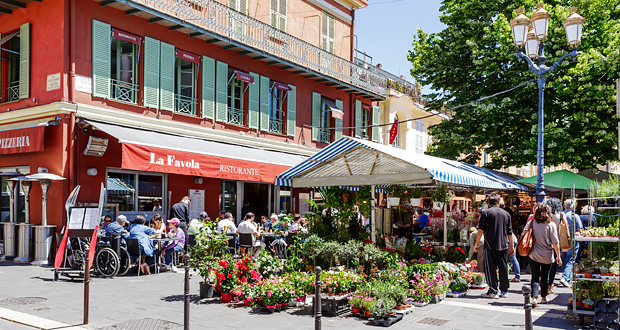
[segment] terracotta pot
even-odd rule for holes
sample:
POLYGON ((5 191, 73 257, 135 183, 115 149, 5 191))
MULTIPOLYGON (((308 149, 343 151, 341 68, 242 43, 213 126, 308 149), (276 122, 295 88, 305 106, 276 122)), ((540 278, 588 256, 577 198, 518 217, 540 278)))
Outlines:
POLYGON ((347 203, 349 198, 349 194, 342 194, 342 198, 344 203, 347 203))
POLYGON ((400 306, 395 306, 396 309, 401 310, 405 310, 411 306, 409 305, 398 305, 400 306))
POLYGON ((582 306, 586 309, 592 309, 593 307, 593 305, 582 304, 584 305, 582 306))
POLYGON ((361 308, 353 308, 351 309, 352 313, 359 314, 361 313, 361 308))
POLYGON ((332 296, 336 295, 332 292, 328 293, 328 296, 332 296))
POLYGON ((583 307, 584 306, 582 302, 576 302, 576 306, 579 307, 583 307))
POLYGON ((592 275, 594 274, 590 273, 584 273, 586 279, 587 278, 592 278, 592 275))
POLYGON ((233 295, 231 292, 222 292, 221 294, 223 303, 227 303, 231 302, 233 295))

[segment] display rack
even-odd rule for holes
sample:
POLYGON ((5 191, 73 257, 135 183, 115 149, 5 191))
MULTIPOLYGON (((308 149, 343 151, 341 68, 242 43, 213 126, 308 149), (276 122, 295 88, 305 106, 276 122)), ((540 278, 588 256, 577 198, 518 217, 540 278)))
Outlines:
MULTIPOLYGON (((595 310, 578 309, 576 295, 576 282, 581 281, 612 282, 620 282, 620 277, 615 277, 611 279, 597 278, 577 278, 576 271, 576 263, 575 263, 572 270, 573 274, 572 289, 572 305, 568 307, 568 311, 579 317, 579 321, 580 325, 583 325, 585 321, 585 316, 595 316, 595 310)), ((620 260, 620 237, 593 237, 575 236, 576 230, 574 221, 573 220, 572 241, 573 252, 575 249, 575 242, 609 243, 618 243, 618 260, 620 260)), ((592 197, 592 192, 588 190, 588 198, 575 198, 575 189, 573 184, 571 191, 571 196, 574 201, 588 201, 588 205, 592 206, 597 210, 620 210, 617 202, 614 207, 606 206, 598 206, 597 200, 610 199, 618 200, 620 196, 606 197, 592 197)), ((589 244, 590 258, 593 256, 596 257, 596 248, 594 248, 595 244, 589 244)), ((592 222, 592 212, 589 215, 589 222, 592 227, 596 227, 596 220, 592 222)), ((619 298, 616 296, 616 300, 620 302, 619 298)))

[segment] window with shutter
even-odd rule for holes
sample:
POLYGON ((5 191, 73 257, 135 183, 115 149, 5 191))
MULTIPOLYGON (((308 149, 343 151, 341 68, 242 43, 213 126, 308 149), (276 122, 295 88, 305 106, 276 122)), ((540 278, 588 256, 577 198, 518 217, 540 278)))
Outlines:
POLYGON ((286 128, 287 136, 295 137, 296 125, 296 87, 292 85, 288 85, 291 87, 291 91, 288 92, 287 97, 287 105, 286 128))
POLYGON ((92 22, 92 38, 93 43, 92 48, 92 84, 93 82, 92 92, 94 97, 109 98, 110 96, 111 62, 110 44, 111 32, 111 27, 109 24, 94 20, 92 22))
POLYGON ((271 0, 270 13, 270 24, 274 27, 278 29, 283 32, 286 32, 287 12, 287 0, 271 0))
POLYGON ((313 92, 312 97, 312 140, 317 141, 319 136, 319 132, 321 127, 322 109, 321 94, 313 92))
POLYGON ((269 132, 272 133, 281 134, 283 125, 283 110, 286 105, 284 104, 286 92, 273 86, 269 89, 269 132))
POLYGON ((423 137, 424 129, 424 122, 421 120, 416 120, 416 142, 415 149, 416 153, 423 153, 424 151, 423 145, 423 141, 424 135, 423 137))
POLYGON ((229 97, 230 93, 229 86, 229 71, 227 63, 217 61, 216 68, 216 118, 215 116, 217 122, 228 122, 228 110, 230 106, 230 101, 229 97))
POLYGON ((270 101, 270 79, 261 75, 260 80, 260 131, 269 131, 269 123, 270 101))
MULTIPOLYGON (((334 139, 335 141, 341 138, 343 134, 343 120, 341 119, 335 118, 334 121, 334 129, 335 127, 334 134, 334 139)), ((340 110, 344 111, 343 101, 336 99, 335 104, 340 110)))
POLYGON ((177 57, 176 61, 175 97, 175 112, 187 115, 196 116, 196 90, 197 64, 193 62, 177 57))
POLYGON ((111 65, 110 84, 111 82, 110 98, 119 101, 136 104, 137 100, 137 96, 138 88, 136 76, 137 52, 137 45, 131 42, 113 37, 111 41, 111 65))
POLYGON ((355 100, 355 137, 361 138, 362 136, 362 112, 361 101, 359 100, 355 100))
POLYGON ((215 61, 214 59, 203 55, 202 60, 202 117, 209 119, 214 119, 215 109, 215 82, 216 78, 215 61))
POLYGON ((26 23, 20 26, 20 50, 19 87, 19 98, 24 99, 29 98, 29 89, 30 85, 29 81, 30 65, 30 23, 26 23))
POLYGON ((379 142, 380 140, 379 135, 379 131, 380 131, 378 126, 376 126, 380 124, 380 107, 378 106, 373 106, 372 109, 372 126, 373 124, 372 131, 372 141, 375 142, 379 142))
POLYGON ((328 52, 334 54, 335 25, 335 18, 327 13, 323 12, 322 15, 322 25, 321 29, 322 33, 322 46, 321 44, 322 49, 328 52))
MULTIPOLYGON (((245 34, 247 30, 247 24, 245 20, 239 17, 235 17, 235 15, 229 15, 229 25, 235 33, 232 33, 232 36, 238 39, 240 36, 245 34)), ((244 15, 248 15, 248 7, 247 0, 228 0, 228 6, 244 15)))
POLYGON ((0 62, 6 60, 7 65, 7 74, 5 83, 6 91, 6 98, 2 98, 2 102, 10 102, 20 100, 20 92, 21 64, 20 57, 21 39, 19 35, 16 35, 12 38, 4 43, 3 48, 7 50, 4 53, 5 58, 1 58, 0 62))
POLYGON ((228 123, 240 126, 244 126, 244 114, 243 103, 244 82, 236 78, 235 70, 229 69, 228 72, 228 82, 227 88, 228 92, 227 96, 228 102, 228 111, 226 119, 228 123))
POLYGON ((248 115, 248 128, 259 129, 260 104, 260 90, 259 85, 260 75, 259 75, 250 71, 250 75, 254 78, 254 84, 250 84, 249 89, 248 115))
POLYGON ((152 38, 147 37, 145 38, 144 65, 144 106, 154 108, 159 108, 159 94, 160 50, 160 41, 152 38))
POLYGON ((174 89, 175 85, 175 46, 162 42, 160 44, 160 109, 165 110, 174 111, 174 97, 175 93, 174 89))

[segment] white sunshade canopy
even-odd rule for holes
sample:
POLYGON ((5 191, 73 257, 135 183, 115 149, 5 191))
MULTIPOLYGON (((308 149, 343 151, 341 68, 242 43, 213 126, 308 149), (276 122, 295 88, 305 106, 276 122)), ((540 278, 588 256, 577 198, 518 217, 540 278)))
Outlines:
POLYGON ((464 163, 416 153, 360 139, 345 136, 323 149, 315 155, 276 177, 276 184, 284 186, 305 187, 379 185, 392 184, 428 184, 436 181, 454 185, 504 190, 528 190, 523 186, 515 183, 488 170, 464 163))

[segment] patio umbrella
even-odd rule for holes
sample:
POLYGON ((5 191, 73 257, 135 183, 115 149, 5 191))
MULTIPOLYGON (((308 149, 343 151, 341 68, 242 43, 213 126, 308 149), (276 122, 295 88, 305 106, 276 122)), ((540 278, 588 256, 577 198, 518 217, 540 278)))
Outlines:
MULTIPOLYGON (((575 185, 575 189, 579 189, 583 190, 587 189, 592 182, 592 180, 580 175, 567 170, 560 170, 555 172, 545 173, 544 176, 544 183, 546 187, 550 187, 562 189, 571 189, 571 185, 574 184, 575 185)), ((533 176, 531 177, 522 179, 515 181, 518 183, 527 184, 531 184, 535 185, 537 182, 537 176, 533 176)))

